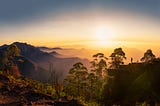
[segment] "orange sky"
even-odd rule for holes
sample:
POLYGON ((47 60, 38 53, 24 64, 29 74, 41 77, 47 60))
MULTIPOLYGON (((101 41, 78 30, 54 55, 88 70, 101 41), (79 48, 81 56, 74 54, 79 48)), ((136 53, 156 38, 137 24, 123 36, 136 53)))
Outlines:
POLYGON ((41 1, 37 1, 30 3, 21 3, 24 7, 24 9, 18 5, 13 1, 13 5, 5 9, 8 4, 7 2, 1 5, 1 10, 0 12, 2 15, 0 19, 0 37, 3 38, 0 42, 1 45, 5 43, 11 43, 17 41, 30 43, 37 46, 46 46, 53 47, 58 46, 62 47, 85 48, 114 48, 120 46, 130 47, 142 49, 151 48, 160 48, 160 30, 159 11, 159 7, 158 2, 154 1, 150 2, 143 2, 136 0, 134 2, 124 1, 120 2, 110 1, 96 1, 88 2, 83 0, 75 2, 67 1, 61 2, 55 1, 57 2, 47 1, 43 3, 41 1), (28 8, 33 5, 32 9, 28 8), (8 12, 8 15, 3 14, 8 12), (41 6, 45 8, 43 10, 41 6))

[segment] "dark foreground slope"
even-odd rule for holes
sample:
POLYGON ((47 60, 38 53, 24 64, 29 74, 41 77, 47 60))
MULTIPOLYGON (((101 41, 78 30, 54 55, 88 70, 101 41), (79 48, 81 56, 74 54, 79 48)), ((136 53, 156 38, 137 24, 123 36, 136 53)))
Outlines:
POLYGON ((112 69, 108 70, 108 75, 112 76, 109 80, 110 82, 104 86, 103 95, 102 93, 103 100, 102 104, 104 104, 108 106, 112 105, 129 106, 135 106, 137 102, 141 103, 145 102, 149 105, 146 106, 160 106, 160 83, 159 85, 160 79, 160 58, 158 58, 153 60, 149 63, 131 63, 127 65, 123 65, 118 69, 112 69))
POLYGON ((56 98, 54 93, 51 93, 55 90, 53 89, 48 90, 47 87, 49 87, 49 85, 45 85, 39 82, 37 82, 33 80, 26 78, 17 79, 12 76, 3 74, 0 74, 0 106, 36 106, 34 105, 38 106, 42 105, 46 106, 83 106, 75 100, 67 100, 67 99, 60 101, 58 101, 58 98, 56 98), (42 87, 43 86, 45 87, 42 87))

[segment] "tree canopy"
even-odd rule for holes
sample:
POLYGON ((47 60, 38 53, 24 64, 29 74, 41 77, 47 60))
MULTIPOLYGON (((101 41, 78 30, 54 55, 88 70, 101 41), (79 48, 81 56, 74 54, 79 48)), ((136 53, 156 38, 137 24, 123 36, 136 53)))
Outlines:
POLYGON ((155 59, 155 55, 153 53, 151 49, 148 49, 144 54, 144 55, 141 59, 142 62, 147 62, 145 63, 149 62, 152 62, 153 59, 155 59))
POLYGON ((111 59, 110 65, 111 63, 110 68, 117 69, 118 69, 120 65, 124 64, 123 59, 126 59, 125 54, 125 52, 121 49, 123 48, 118 48, 114 49, 114 52, 110 55, 111 59))

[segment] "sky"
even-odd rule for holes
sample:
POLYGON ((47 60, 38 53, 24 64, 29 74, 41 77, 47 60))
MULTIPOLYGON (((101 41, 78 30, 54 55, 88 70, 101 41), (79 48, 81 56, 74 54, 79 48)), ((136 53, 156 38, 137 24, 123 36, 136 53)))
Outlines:
POLYGON ((110 47, 125 46, 143 48, 160 48, 160 0, 0 0, 0 38, 1 36, 0 44, 13 43, 11 42, 18 41, 25 42, 33 44, 37 46, 48 46, 53 47, 57 46, 76 47, 103 47, 101 48, 110 47))

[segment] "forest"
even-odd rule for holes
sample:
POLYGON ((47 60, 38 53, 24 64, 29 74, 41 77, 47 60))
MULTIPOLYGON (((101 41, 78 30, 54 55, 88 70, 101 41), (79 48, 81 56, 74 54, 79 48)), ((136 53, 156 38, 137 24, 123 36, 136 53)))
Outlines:
MULTIPOLYGON (((69 103, 71 102, 70 106, 116 106, 158 106, 160 103, 160 87, 159 83, 160 79, 160 59, 155 56, 151 49, 148 49, 141 58, 141 62, 133 62, 133 59, 131 57, 131 62, 127 64, 124 64, 124 60, 126 59, 125 53, 122 48, 118 48, 114 49, 113 53, 107 58, 103 53, 97 53, 92 56, 93 60, 90 62, 91 66, 89 69, 81 62, 74 63, 72 67, 68 72, 67 76, 65 77, 63 81, 59 79, 60 75, 56 73, 51 63, 50 70, 49 82, 47 83, 40 82, 26 77, 26 76, 22 75, 17 64, 19 63, 23 63, 23 59, 19 58, 21 55, 19 48, 14 44, 12 44, 4 50, 0 50, 0 95, 14 96, 16 92, 26 92, 22 95, 16 95, 21 96, 25 95, 23 100, 17 99, 23 104, 32 103, 38 101, 43 98, 44 99, 49 100, 55 103, 69 103), (32 94, 27 98, 28 93, 30 93, 30 89, 34 94, 32 94)), ((56 106, 61 106, 60 104, 56 106)))

